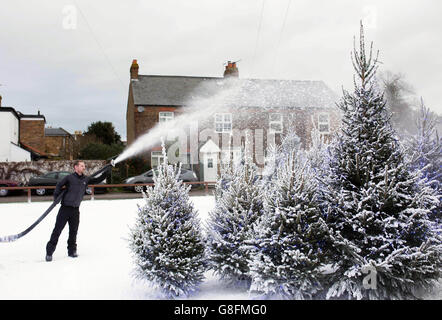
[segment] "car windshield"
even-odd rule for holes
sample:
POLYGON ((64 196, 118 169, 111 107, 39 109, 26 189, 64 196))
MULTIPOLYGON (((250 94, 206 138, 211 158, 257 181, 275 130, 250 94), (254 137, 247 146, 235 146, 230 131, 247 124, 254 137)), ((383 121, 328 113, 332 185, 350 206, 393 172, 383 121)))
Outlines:
POLYGON ((62 178, 69 175, 71 174, 68 172, 60 172, 59 174, 59 178, 62 178))
MULTIPOLYGON (((153 170, 148 170, 150 171, 147 171, 144 175, 148 177, 154 176, 153 175, 153 170)), ((155 174, 158 175, 158 171, 159 173, 158 169, 155 169, 155 174)))
POLYGON ((44 174, 44 178, 52 179, 56 179, 57 175, 57 174, 56 172, 53 172, 49 173, 45 175, 44 174))

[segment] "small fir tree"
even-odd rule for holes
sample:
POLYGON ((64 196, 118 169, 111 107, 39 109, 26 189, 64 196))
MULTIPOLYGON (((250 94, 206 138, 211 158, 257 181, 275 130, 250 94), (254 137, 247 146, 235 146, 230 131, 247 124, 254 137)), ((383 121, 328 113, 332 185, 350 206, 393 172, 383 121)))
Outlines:
POLYGON ((214 210, 210 212, 207 227, 207 241, 209 261, 210 268, 223 280, 230 285, 249 288, 251 279, 249 272, 248 260, 250 259, 250 249, 245 246, 245 242, 253 237, 252 228, 258 217, 262 215, 263 209, 263 201, 258 179, 256 165, 246 156, 242 153, 240 162, 233 163, 231 169, 223 171, 227 176, 218 178, 226 181, 226 189, 218 193, 214 210))
POLYGON ((321 211, 317 202, 317 190, 309 168, 295 160, 295 152, 292 152, 277 170, 276 179, 265 195, 264 213, 255 227, 255 238, 250 241, 254 248, 254 252, 250 261, 250 267, 252 279, 251 292, 256 293, 268 298, 309 299, 313 297, 322 290, 322 282, 324 267, 327 260, 326 253, 328 233, 326 224, 322 217, 321 211))
POLYGON ((131 229, 130 244, 136 266, 135 273, 137 278, 148 280, 153 287, 160 290, 165 297, 172 298, 186 296, 196 291, 203 279, 206 266, 205 257, 205 249, 199 219, 188 194, 190 186, 186 187, 182 182, 178 180, 180 167, 168 165, 165 149, 163 144, 163 163, 159 165, 158 172, 154 177, 154 188, 149 187, 144 195, 145 205, 139 208, 135 226, 131 229))

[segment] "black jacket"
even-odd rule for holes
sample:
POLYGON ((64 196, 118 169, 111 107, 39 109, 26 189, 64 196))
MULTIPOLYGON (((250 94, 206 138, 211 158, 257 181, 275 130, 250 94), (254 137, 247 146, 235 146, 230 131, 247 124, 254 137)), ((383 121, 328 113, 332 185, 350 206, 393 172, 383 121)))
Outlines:
POLYGON ((54 192, 54 199, 56 199, 61 192, 63 186, 66 186, 66 191, 61 202, 62 205, 66 206, 75 207, 79 207, 85 193, 88 184, 97 184, 103 181, 107 176, 110 170, 106 170, 99 176, 94 178, 93 176, 79 175, 75 172, 65 177, 57 183, 56 188, 54 192))

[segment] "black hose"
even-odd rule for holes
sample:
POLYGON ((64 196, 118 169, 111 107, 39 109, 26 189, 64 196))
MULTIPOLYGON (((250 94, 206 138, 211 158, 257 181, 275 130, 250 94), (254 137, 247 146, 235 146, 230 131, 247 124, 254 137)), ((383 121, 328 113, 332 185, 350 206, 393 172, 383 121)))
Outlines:
POLYGON ((38 218, 32 225, 22 232, 15 235, 11 235, 2 237, 0 237, 0 243, 3 242, 12 242, 22 237, 28 233, 46 217, 52 210, 61 200, 66 190, 62 190, 62 191, 59 195, 53 202, 49 208, 43 213, 43 215, 38 218))
POLYGON ((102 168, 91 175, 91 177, 93 177, 100 174, 105 171, 110 167, 114 165, 111 163, 110 163, 106 165, 102 168))

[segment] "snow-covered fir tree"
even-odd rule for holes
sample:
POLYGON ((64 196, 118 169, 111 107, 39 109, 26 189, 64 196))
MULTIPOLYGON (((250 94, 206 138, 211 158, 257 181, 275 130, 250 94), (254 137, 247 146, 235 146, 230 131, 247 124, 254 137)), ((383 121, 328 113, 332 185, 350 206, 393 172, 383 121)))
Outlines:
POLYGON ((408 167, 389 119, 383 95, 376 86, 374 79, 378 61, 377 55, 373 56, 371 47, 367 56, 365 45, 362 23, 361 26, 359 52, 355 46, 352 57, 353 65, 356 72, 354 93, 344 91, 339 106, 343 112, 342 124, 332 148, 332 155, 327 186, 323 190, 327 204, 327 223, 332 232, 332 245, 329 249, 333 254, 334 271, 330 276, 327 298, 374 299, 416 298, 422 289, 430 289, 434 283, 441 275, 441 239, 431 229, 428 217, 433 196, 419 184, 419 176, 408 167))
POLYGON ((250 273, 252 277, 251 293, 260 295, 266 298, 309 299, 322 290, 322 282, 324 266, 327 260, 326 253, 328 233, 327 228, 317 201, 317 194, 316 185, 306 164, 296 160, 296 152, 292 151, 277 169, 276 177, 265 194, 264 213, 255 226, 255 238, 249 241, 254 250, 250 262, 250 273))
POLYGON ((420 171, 424 183, 429 185, 434 191, 439 200, 435 209, 433 209, 430 215, 430 219, 434 221, 440 230, 442 221, 441 215, 442 207, 441 195, 442 191, 442 144, 436 129, 437 119, 433 113, 427 108, 422 99, 416 123, 417 134, 410 137, 408 143, 408 152, 411 156, 411 169, 420 171))
POLYGON ((215 208, 209 214, 209 218, 207 222, 207 246, 209 266, 217 275, 229 285, 249 288, 251 279, 249 272, 248 261, 250 257, 250 249, 245 246, 245 242, 253 237, 252 228, 257 219, 263 214, 263 200, 256 166, 244 151, 239 161, 231 163, 232 168, 222 171, 227 175, 219 178, 218 188, 223 188, 221 192, 217 192, 215 208))
POLYGON ((276 177, 277 168, 281 166, 287 160, 290 153, 294 151, 298 152, 300 149, 300 139, 295 132, 289 132, 288 134, 282 137, 282 141, 279 145, 275 143, 268 146, 268 149, 264 168, 263 173, 264 182, 271 182, 272 179, 276 177))
POLYGON ((175 165, 168 165, 165 149, 163 143, 163 161, 158 167, 154 179, 155 184, 153 188, 148 187, 144 195, 145 205, 139 208, 135 226, 131 229, 130 244, 136 266, 135 274, 138 278, 149 281, 152 286, 160 291, 166 298, 172 298, 186 296, 195 292, 203 279, 206 266, 205 249, 199 219, 188 194, 190 186, 186 187, 178 178, 181 168, 175 165))
POLYGON ((320 133, 318 128, 314 127, 311 132, 311 143, 308 149, 303 151, 300 155, 303 159, 309 163, 309 167, 313 170, 315 176, 321 176, 325 174, 328 170, 330 154, 330 143, 329 139, 326 139, 324 135, 320 133))
POLYGON ((215 201, 217 201, 221 198, 223 193, 228 189, 230 185, 233 180, 233 158, 230 158, 220 162, 220 173, 217 177, 214 190, 215 201))

